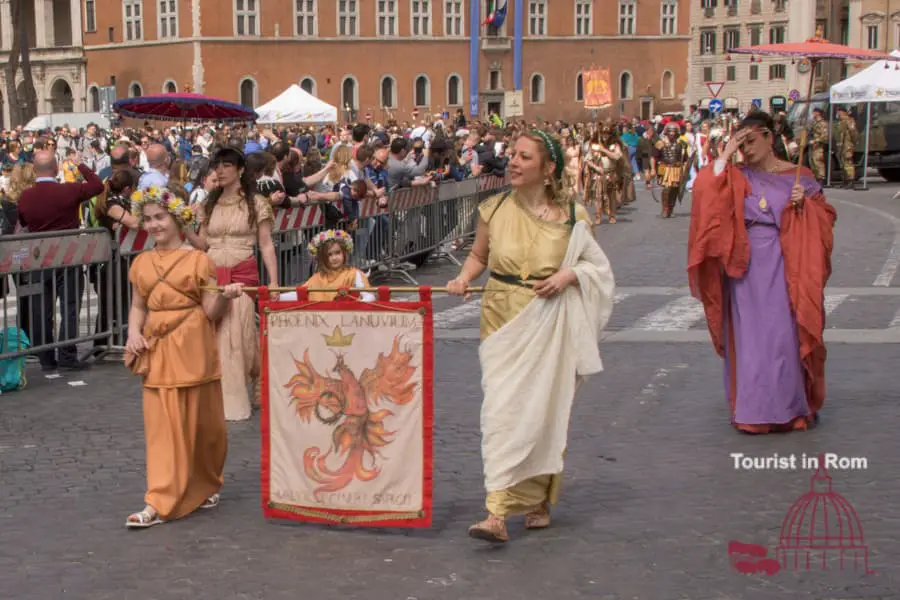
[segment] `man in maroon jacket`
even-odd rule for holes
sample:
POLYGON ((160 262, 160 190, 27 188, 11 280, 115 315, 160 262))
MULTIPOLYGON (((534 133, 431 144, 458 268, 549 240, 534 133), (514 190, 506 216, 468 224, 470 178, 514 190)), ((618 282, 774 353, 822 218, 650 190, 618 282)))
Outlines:
MULTIPOLYGON (((91 169, 80 163, 80 155, 75 155, 84 183, 58 183, 57 178, 59 168, 55 155, 48 151, 38 151, 34 157, 35 185, 23 192, 18 203, 19 222, 31 233, 74 230, 79 228, 79 205, 104 191, 104 184, 91 169)), ((25 273, 22 283, 29 284, 26 289, 34 290, 28 295, 20 295, 20 306, 25 309, 21 315, 22 327, 29 335, 34 345, 53 344, 55 302, 58 295, 60 306, 60 341, 77 338, 81 297, 84 289, 83 268, 79 266, 25 273)), ((59 347, 58 362, 53 349, 37 353, 44 371, 52 371, 59 367, 76 370, 87 368, 87 364, 78 359, 76 345, 59 347)))

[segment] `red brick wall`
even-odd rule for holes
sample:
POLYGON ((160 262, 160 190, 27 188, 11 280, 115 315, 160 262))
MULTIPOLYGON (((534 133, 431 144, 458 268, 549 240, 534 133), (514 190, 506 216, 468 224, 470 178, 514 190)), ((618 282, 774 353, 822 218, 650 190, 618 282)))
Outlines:
MULTIPOLYGON (((381 76, 390 74, 397 80, 397 119, 408 119, 413 108, 415 77, 427 73, 431 82, 431 112, 456 109, 446 106, 446 81, 451 72, 460 75, 463 83, 460 103, 469 112, 468 39, 443 38, 443 2, 432 0, 432 39, 374 40, 376 24, 375 1, 360 1, 359 39, 338 39, 336 0, 319 0, 318 37, 331 39, 294 39, 293 1, 258 0, 262 8, 259 38, 235 39, 232 0, 201 0, 201 24, 203 37, 215 39, 202 42, 204 93, 239 102, 240 80, 251 76, 258 84, 258 104, 266 102, 307 75, 316 79, 318 97, 340 108, 342 77, 353 74, 359 83, 359 117, 369 109, 380 120, 381 76)), ((653 96, 655 112, 682 109, 678 96, 686 86, 689 39, 617 39, 618 2, 600 0, 594 1, 594 37, 580 40, 572 35, 574 28, 573 2, 558 0, 549 3, 548 40, 529 40, 527 14, 525 21, 526 37, 523 52, 523 90, 526 119, 587 119, 590 115, 575 98, 575 79, 579 70, 595 65, 610 68, 615 103, 603 116, 620 114, 618 75, 627 69, 633 76, 633 98, 624 102, 624 114, 637 115, 641 96, 653 96), (545 103, 530 103, 530 81, 535 72, 545 77, 545 103), (661 99, 661 79, 665 69, 674 72, 676 99, 661 99)), ((155 46, 157 31, 156 2, 144 0, 144 44, 123 44, 122 0, 99 0, 96 33, 85 34, 89 83, 107 84, 111 75, 116 75, 119 98, 127 96, 130 82, 140 81, 145 94, 161 92, 167 78, 176 81, 180 90, 192 80, 193 46, 186 38, 192 35, 191 1, 179 0, 179 31, 183 41, 155 46), (108 45, 107 30, 114 26, 116 45, 100 49, 91 46, 108 45)), ((481 53, 479 91, 486 91, 491 62, 501 62, 504 89, 513 89, 513 51, 481 53)), ((638 35, 659 36, 659 0, 643 0, 638 3, 638 35)), ((409 1, 399 0, 398 28, 401 37, 410 35, 409 1)), ((689 2, 679 2, 678 33, 685 36, 689 29, 689 2)), ((514 21, 511 1, 506 30, 511 37, 514 21)), ((465 26, 469 32, 469 10, 465 8, 465 26)))

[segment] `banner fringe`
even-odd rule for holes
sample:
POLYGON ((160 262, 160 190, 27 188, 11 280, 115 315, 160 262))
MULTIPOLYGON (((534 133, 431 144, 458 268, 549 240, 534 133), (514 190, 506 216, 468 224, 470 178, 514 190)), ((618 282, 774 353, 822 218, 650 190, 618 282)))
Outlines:
POLYGON ((352 515, 339 515, 332 513, 277 503, 269 503, 269 507, 275 509, 307 517, 319 519, 341 524, 367 523, 370 522, 404 520, 420 519, 425 517, 425 511, 394 513, 379 513, 352 515))

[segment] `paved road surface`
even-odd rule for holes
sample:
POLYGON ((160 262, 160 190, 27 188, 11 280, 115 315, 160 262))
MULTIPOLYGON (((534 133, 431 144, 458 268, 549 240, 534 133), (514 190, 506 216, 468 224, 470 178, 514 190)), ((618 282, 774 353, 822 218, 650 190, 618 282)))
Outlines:
MULTIPOLYGON (((896 189, 874 185, 868 193, 832 192, 839 213, 834 274, 828 294, 829 327, 828 400, 820 427, 805 434, 754 437, 736 434, 728 425, 720 363, 706 341, 702 316, 683 288, 687 206, 674 221, 659 221, 653 201, 646 195, 614 226, 602 226, 598 235, 614 266, 619 286, 617 305, 602 349, 607 371, 582 387, 573 416, 563 497, 548 531, 526 533, 518 522, 511 527, 512 543, 500 549, 488 549, 464 536, 467 525, 483 514, 478 429, 480 394, 477 355, 477 305, 440 297, 436 348, 435 525, 428 532, 388 532, 267 523, 260 515, 258 419, 231 426, 226 488, 219 509, 139 533, 123 529, 124 516, 142 506, 144 459, 139 385, 117 365, 101 366, 85 374, 48 379, 34 370, 28 389, 0 397, 0 588, 4 598, 154 599, 211 598, 350 600, 636 599, 641 600, 900 599, 900 520, 898 516, 897 387, 893 371, 900 362, 900 278, 895 276, 900 264, 900 206, 888 201, 896 189), (832 470, 833 486, 859 514, 872 575, 843 571, 833 562, 829 572, 780 573, 772 577, 739 575, 729 566, 728 541, 762 544, 774 554, 785 513, 810 487, 810 470, 736 471, 732 453, 753 457, 814 455, 821 452, 867 460, 866 468, 832 470)), ((444 263, 416 273, 422 283, 439 284, 452 277, 456 268, 444 263)))

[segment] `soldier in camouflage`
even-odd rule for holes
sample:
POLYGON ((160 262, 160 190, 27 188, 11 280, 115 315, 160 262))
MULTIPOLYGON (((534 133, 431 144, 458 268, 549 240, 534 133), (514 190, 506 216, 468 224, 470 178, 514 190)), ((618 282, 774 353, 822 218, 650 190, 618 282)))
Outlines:
POLYGON ((826 150, 828 146, 829 129, 828 124, 823 117, 823 111, 819 108, 813 109, 813 124, 811 129, 810 150, 810 163, 811 169, 816 179, 820 185, 824 185, 826 176, 826 150))
POLYGON ((855 178, 855 171, 854 158, 856 146, 858 139, 858 132, 855 121, 849 114, 845 106, 838 109, 839 122, 836 127, 835 138, 835 145, 838 153, 841 159, 844 176, 844 188, 853 189, 855 178))

